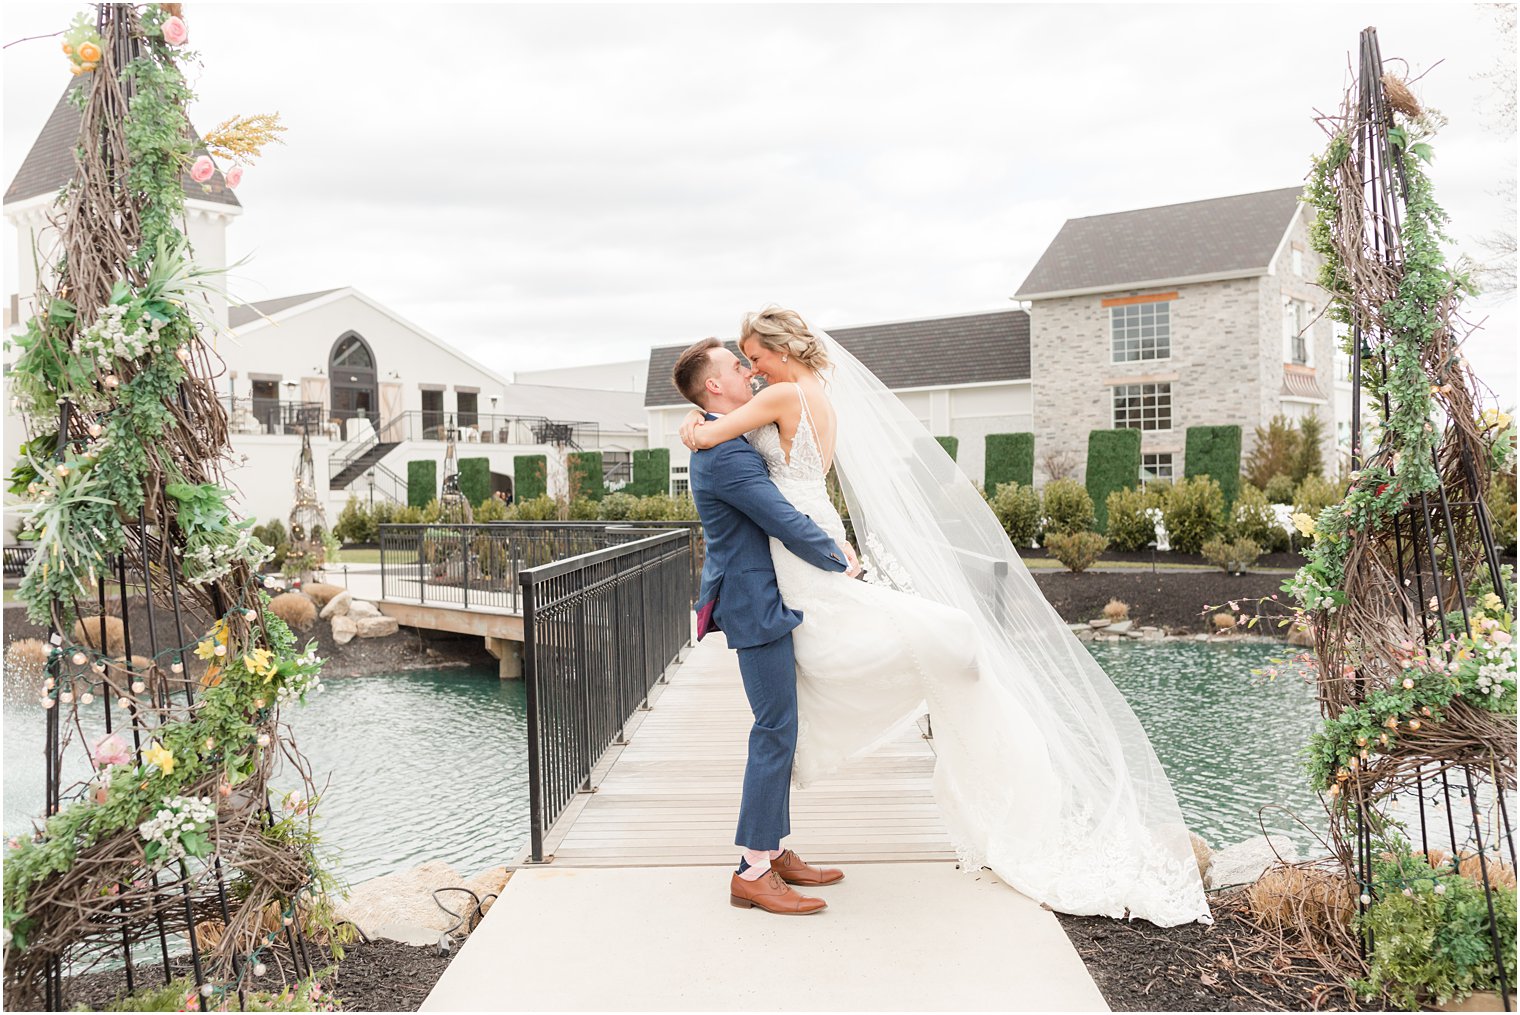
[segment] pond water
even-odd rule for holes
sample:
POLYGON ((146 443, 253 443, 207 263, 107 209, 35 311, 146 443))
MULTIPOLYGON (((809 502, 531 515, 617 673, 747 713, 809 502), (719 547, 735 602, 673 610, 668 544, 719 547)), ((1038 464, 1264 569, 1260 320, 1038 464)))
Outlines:
MULTIPOLYGON (((350 884, 439 857, 466 875, 510 859, 527 837, 526 716, 523 683, 498 680, 493 672, 453 669, 334 680, 305 707, 285 711, 320 788, 330 778, 318 813, 324 848, 350 884)), ((1256 812, 1265 805, 1286 805, 1318 828, 1323 813, 1305 781, 1297 754, 1318 722, 1312 690, 1294 677, 1265 682, 1249 672, 1287 654, 1281 645, 1171 643, 1093 643, 1092 652, 1131 702, 1176 788, 1186 821, 1216 848, 1260 833, 1256 812)), ((4 711, 4 830, 7 835, 25 831, 41 800, 42 709, 8 695, 4 711)), ((1312 839, 1280 811, 1268 811, 1266 825, 1307 845, 1312 839)), ((87 735, 98 735, 98 710, 85 723, 87 735)))

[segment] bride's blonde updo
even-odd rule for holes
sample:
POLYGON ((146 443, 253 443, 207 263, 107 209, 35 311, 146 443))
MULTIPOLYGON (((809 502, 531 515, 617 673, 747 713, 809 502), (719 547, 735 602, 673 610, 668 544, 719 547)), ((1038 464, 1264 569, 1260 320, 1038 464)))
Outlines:
POLYGON ((739 341, 740 346, 752 338, 776 353, 789 356, 816 371, 822 372, 829 364, 827 354, 821 342, 813 335, 800 315, 795 311, 772 305, 760 311, 746 314, 742 322, 739 341))

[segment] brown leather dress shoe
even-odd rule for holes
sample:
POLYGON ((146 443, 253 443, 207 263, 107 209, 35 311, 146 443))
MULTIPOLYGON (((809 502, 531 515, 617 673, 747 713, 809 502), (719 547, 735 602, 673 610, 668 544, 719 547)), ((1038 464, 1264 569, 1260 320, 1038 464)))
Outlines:
POLYGON ((790 849, 785 849, 778 858, 771 860, 771 869, 789 884, 797 885, 818 886, 831 884, 843 879, 844 874, 841 870, 833 868, 820 868, 808 864, 790 849))
POLYGON ((821 899, 805 896, 787 885, 774 870, 753 881, 743 879, 735 872, 731 878, 731 905, 740 908, 758 907, 768 912, 785 915, 805 915, 821 911, 827 904, 821 899))

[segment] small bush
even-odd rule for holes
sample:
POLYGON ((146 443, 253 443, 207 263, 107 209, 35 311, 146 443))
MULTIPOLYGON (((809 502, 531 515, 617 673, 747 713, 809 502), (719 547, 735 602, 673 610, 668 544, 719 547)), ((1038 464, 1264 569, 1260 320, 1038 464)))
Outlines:
POLYGON ((1268 502, 1276 504, 1292 504, 1294 500, 1295 484, 1290 475, 1280 473, 1271 477, 1265 486, 1264 493, 1268 502))
POLYGON ((373 513, 366 509, 357 497, 351 496, 340 513, 332 532, 343 543, 372 543, 378 540, 378 508, 385 506, 385 520, 390 521, 389 505, 377 505, 377 511, 373 513))
POLYGON ((1020 549, 1031 547, 1039 535, 1039 521, 1041 514, 1040 496, 1031 485, 1008 482, 1000 485, 989 500, 989 504, 1014 546, 1020 549))
POLYGON ((599 501, 583 497, 578 497, 569 502, 568 511, 569 521, 591 521, 600 519, 601 515, 599 501))
POLYGON ((542 495, 533 498, 516 501, 509 509, 509 521, 550 521, 559 519, 559 505, 556 500, 546 495, 542 495))
POLYGON ((1146 512, 1156 498, 1146 491, 1131 489, 1122 489, 1111 492, 1107 498, 1106 507, 1108 522, 1107 534, 1113 546, 1120 551, 1134 551, 1143 549, 1156 540, 1156 527, 1154 521, 1146 512))
POLYGON ((277 569, 281 569, 289 552, 289 541, 285 525, 278 519, 273 519, 262 525, 252 526, 251 534, 265 545, 273 549, 274 554, 267 566, 277 569))
POLYGON ((1266 427, 1257 426, 1255 430, 1252 450, 1243 463, 1242 469, 1245 479, 1264 490, 1272 477, 1279 474, 1289 475, 1296 482, 1299 477, 1292 477, 1300 456, 1300 436, 1298 431, 1286 416, 1279 414, 1271 419, 1266 427))
POLYGON ((1113 622, 1118 622, 1127 619, 1129 614, 1129 605, 1121 600, 1114 598, 1109 601, 1103 609, 1103 616, 1113 622))
POLYGON ((1306 513, 1317 519, 1324 508, 1339 503, 1344 493, 1333 482, 1317 475, 1308 475, 1300 482, 1295 491, 1293 501, 1296 512, 1306 513))
POLYGON ((1202 554, 1206 561, 1219 567, 1227 573, 1242 573, 1249 569, 1262 554, 1261 546, 1249 538, 1229 540, 1216 536, 1205 543, 1202 548, 1202 554))
POLYGON ((328 583, 312 582, 303 585, 301 591, 312 599, 319 609, 326 606, 331 599, 345 591, 342 587, 328 583))
POLYGON ((1230 530, 1235 537, 1250 539, 1262 547, 1265 552, 1277 552, 1289 549, 1289 535, 1278 523, 1274 512, 1264 492, 1249 484, 1244 484, 1239 490, 1232 513, 1230 530))
POLYGON ((318 609, 312 598, 301 592, 286 592, 274 597, 270 600, 269 607, 276 615, 294 630, 307 631, 317 619, 318 609))
MULTIPOLYGON (((101 633, 102 621, 99 615, 78 618, 72 627, 73 642, 97 650, 101 649, 101 633)), ((105 653, 111 656, 122 656, 125 651, 125 630, 122 619, 107 615, 104 619, 105 653)))
POLYGON ((1514 473, 1497 473, 1493 476, 1485 498, 1495 542, 1500 552, 1507 555, 1515 553, 1517 541, 1517 496, 1516 477, 1514 473))
POLYGON ((509 516, 509 507, 504 500, 489 495, 483 502, 474 509, 473 520, 478 523, 505 521, 509 516))
POLYGON ((1199 553, 1205 542, 1221 533, 1224 498, 1218 483, 1210 477, 1200 476, 1176 481, 1168 491, 1162 506, 1164 524, 1167 530, 1170 544, 1173 549, 1185 553, 1199 553))
POLYGON ((1083 484, 1073 479, 1058 479, 1047 483, 1043 490, 1042 503, 1043 513, 1046 519, 1046 542, 1050 534, 1069 534, 1079 532, 1091 531, 1095 523, 1094 507, 1090 495, 1083 484))
POLYGON ((1052 555, 1073 573, 1080 573, 1095 563, 1108 545, 1108 538, 1088 530, 1069 533, 1046 533, 1045 545, 1052 555))
POLYGON ((624 492, 610 493, 601 500, 601 517, 606 520, 617 521, 628 520, 639 503, 639 498, 624 492))

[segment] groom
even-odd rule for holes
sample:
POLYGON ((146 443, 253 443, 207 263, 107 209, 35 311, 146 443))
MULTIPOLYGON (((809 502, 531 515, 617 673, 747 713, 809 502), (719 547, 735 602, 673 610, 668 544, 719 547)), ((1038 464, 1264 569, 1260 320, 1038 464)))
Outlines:
MULTIPOLYGON (((711 630, 722 630, 737 653, 745 691, 753 714, 736 839, 743 852, 730 884, 731 904, 784 914, 810 914, 824 909, 824 900, 800 894, 791 885, 817 886, 841 880, 842 871, 812 867, 778 843, 789 833, 790 778, 797 737, 797 693, 791 630, 799 624, 803 615, 786 607, 779 594, 768 538, 774 536, 800 558, 824 570, 853 573, 859 566, 845 561, 836 542, 784 498, 771 481, 761 454, 740 437, 692 454, 689 469, 690 488, 704 528, 707 555, 697 605, 698 640, 711 630)), ((710 419, 738 408, 752 399, 751 372, 714 337, 686 348, 673 368, 674 385, 710 419)))

